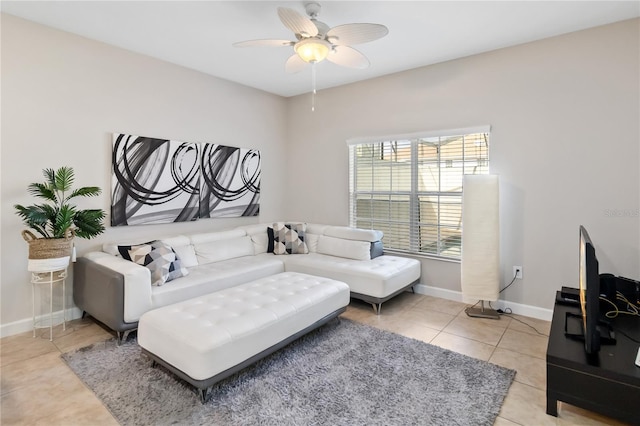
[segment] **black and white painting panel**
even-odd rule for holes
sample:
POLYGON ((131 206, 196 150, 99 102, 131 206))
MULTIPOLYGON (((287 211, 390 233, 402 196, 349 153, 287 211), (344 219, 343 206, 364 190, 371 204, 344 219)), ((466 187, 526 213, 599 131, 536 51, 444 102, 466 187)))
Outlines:
POLYGON ((259 216, 259 210, 261 161, 259 151, 216 144, 203 144, 201 157, 200 218, 214 218, 248 216, 259 216))
POLYGON ((111 225, 116 226, 192 221, 198 219, 200 173, 199 162, 201 145, 192 143, 122 134, 113 134, 111 225))

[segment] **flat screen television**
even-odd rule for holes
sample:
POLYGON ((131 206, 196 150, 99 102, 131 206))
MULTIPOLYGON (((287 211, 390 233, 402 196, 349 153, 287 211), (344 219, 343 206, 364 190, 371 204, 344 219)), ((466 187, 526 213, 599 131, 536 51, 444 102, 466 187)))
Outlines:
POLYGON ((582 326, 586 353, 591 354, 598 352, 601 344, 600 337, 600 331, 598 325, 600 315, 599 310, 600 283, 598 262, 593 244, 586 229, 580 225, 579 264, 579 294, 582 318, 582 326))

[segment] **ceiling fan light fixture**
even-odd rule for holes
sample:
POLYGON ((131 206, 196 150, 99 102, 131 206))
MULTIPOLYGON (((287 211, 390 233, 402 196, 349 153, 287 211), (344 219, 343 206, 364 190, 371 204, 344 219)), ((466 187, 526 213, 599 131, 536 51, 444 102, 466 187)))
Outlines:
POLYGON ((308 63, 315 63, 320 62, 326 58, 332 46, 325 40, 314 38, 305 38, 296 43, 294 46, 295 51, 301 59, 308 63))

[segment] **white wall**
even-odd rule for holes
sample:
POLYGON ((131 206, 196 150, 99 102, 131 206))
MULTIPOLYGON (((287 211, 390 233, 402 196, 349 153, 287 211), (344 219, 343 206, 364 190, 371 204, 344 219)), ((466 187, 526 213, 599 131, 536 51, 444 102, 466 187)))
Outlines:
MULTIPOLYGON (((311 112, 309 94, 291 98, 288 105, 289 151, 291 158, 307 161, 289 161, 288 203, 290 216, 323 223, 348 224, 348 164, 346 139, 491 124, 491 171, 501 178, 501 262, 504 283, 510 281, 513 265, 523 265, 524 279, 505 291, 503 298, 512 302, 547 309, 552 308, 555 293, 562 285, 577 286, 578 254, 578 226, 584 224, 596 245, 601 271, 640 279, 640 173, 639 20, 636 19, 400 73, 367 81, 318 92, 315 112, 311 112)), ((422 284, 460 292, 460 268, 458 263, 423 260, 422 284)), ((322 69, 318 67, 318 79, 322 79, 322 69)))
POLYGON ((25 227, 14 213, 13 204, 30 204, 37 201, 25 192, 29 183, 43 181, 41 169, 66 165, 75 167, 77 186, 100 186, 104 193, 97 199, 80 200, 81 207, 109 209, 110 193, 111 133, 124 133, 196 142, 210 142, 262 150, 261 218, 211 219, 179 224, 110 228, 101 237, 89 241, 75 239, 80 254, 106 241, 134 236, 155 237, 160 234, 191 233, 207 229, 217 229, 240 224, 274 220, 284 216, 283 190, 286 178, 280 157, 285 154, 286 120, 286 99, 110 46, 2 14, 1 29, 2 33, 1 228, 1 323, 5 329, 15 322, 23 323, 31 318, 31 290, 26 267, 28 248, 19 233, 25 227))

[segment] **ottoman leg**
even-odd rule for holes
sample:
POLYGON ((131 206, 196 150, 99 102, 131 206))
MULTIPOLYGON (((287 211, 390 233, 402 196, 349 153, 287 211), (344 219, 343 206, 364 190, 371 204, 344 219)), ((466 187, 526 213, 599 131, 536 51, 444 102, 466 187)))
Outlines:
POLYGON ((205 389, 198 389, 198 391, 202 404, 205 404, 211 397, 211 393, 212 387, 209 387, 205 389))

